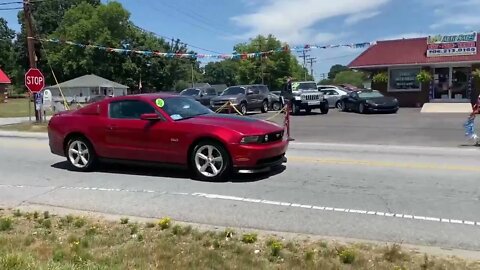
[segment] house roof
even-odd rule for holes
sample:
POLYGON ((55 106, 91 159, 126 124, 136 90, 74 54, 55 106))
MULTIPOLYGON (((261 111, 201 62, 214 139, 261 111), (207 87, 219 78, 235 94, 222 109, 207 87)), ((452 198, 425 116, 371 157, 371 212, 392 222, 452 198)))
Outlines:
POLYGON ((4 71, 0 69, 0 84, 11 84, 11 80, 9 78, 4 72, 4 71))
POLYGON ((55 85, 48 87, 51 88, 71 88, 92 87, 104 87, 122 89, 128 89, 128 86, 123 85, 109 80, 98 76, 93 74, 89 74, 91 75, 85 75, 65 82, 55 85))
POLYGON ((422 38, 405 39, 382 41, 377 42, 377 44, 370 47, 355 59, 348 65, 351 68, 362 68, 379 67, 401 65, 411 65, 432 64, 441 63, 464 62, 480 62, 480 52, 479 42, 476 43, 478 53, 476 55, 456 56, 447 56, 427 57, 426 54, 428 45, 427 44, 427 37, 422 38))

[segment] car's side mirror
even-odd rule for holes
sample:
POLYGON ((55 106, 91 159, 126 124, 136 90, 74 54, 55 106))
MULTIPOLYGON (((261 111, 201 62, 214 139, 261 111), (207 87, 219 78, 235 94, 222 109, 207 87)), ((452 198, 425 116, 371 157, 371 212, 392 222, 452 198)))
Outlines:
POLYGON ((160 115, 159 115, 155 113, 145 113, 140 116, 141 120, 156 121, 161 119, 160 115))

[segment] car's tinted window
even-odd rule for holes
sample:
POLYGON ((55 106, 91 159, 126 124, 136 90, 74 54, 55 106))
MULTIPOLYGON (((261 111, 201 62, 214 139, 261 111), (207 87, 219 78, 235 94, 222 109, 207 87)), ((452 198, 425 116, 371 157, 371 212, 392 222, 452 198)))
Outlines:
POLYGON ((195 89, 191 88, 190 89, 186 89, 181 92, 180 94, 182 95, 191 96, 195 96, 200 94, 200 90, 199 89, 195 89))
POLYGON ((268 88, 267 86, 262 86, 258 87, 260 88, 260 93, 263 94, 268 94, 269 93, 268 88))
POLYGON ((173 120, 177 121, 194 117, 201 115, 213 113, 212 111, 198 102, 191 98, 183 97, 170 97, 163 99, 164 103, 161 109, 169 115, 173 120))
POLYGON ((141 114, 150 113, 156 113, 155 109, 147 103, 142 101, 134 100, 125 100, 123 101, 115 101, 110 103, 109 108, 109 114, 110 118, 119 119, 140 119, 141 114))
POLYGON ((229 87, 221 94, 224 95, 234 95, 245 94, 245 89, 242 87, 229 87))
POLYGON ((207 94, 210 95, 217 95, 216 92, 216 90, 212 88, 208 88, 210 89, 207 89, 207 94))

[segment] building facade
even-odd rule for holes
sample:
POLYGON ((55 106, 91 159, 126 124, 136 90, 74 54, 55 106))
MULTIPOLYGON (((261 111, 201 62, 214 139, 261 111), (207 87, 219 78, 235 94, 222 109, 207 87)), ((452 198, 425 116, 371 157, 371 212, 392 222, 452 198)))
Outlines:
POLYGON ((372 88, 380 91, 387 95, 395 97, 400 101, 401 106, 408 107, 420 107, 429 102, 448 103, 474 103, 480 93, 480 84, 473 74, 476 69, 480 69, 480 60, 478 38, 478 33, 444 36, 440 35, 421 38, 381 41, 372 46, 360 55, 349 64, 349 68, 365 71, 373 75, 381 72, 388 75, 388 82, 372 82, 372 88), (422 83, 417 80, 417 76, 422 70, 427 71, 431 76, 431 80, 422 83))

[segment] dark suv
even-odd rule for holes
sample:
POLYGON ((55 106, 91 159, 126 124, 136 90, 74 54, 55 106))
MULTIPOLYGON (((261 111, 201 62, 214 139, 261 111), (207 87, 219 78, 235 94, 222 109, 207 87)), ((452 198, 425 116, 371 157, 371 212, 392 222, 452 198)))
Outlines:
POLYGON ((198 101, 203 105, 208 107, 210 104, 211 99, 217 96, 217 91, 213 88, 188 88, 179 93, 181 94, 180 95, 186 96, 190 96, 194 98, 198 101))
MULTIPOLYGON (((210 105, 213 111, 217 110, 228 102, 230 102, 238 110, 244 115, 250 110, 261 110, 262 114, 268 112, 269 104, 269 88, 265 85, 243 85, 239 86, 232 86, 225 89, 223 93, 219 96, 212 99, 210 105)), ((225 110, 228 110, 228 107, 225 107, 225 110)))

